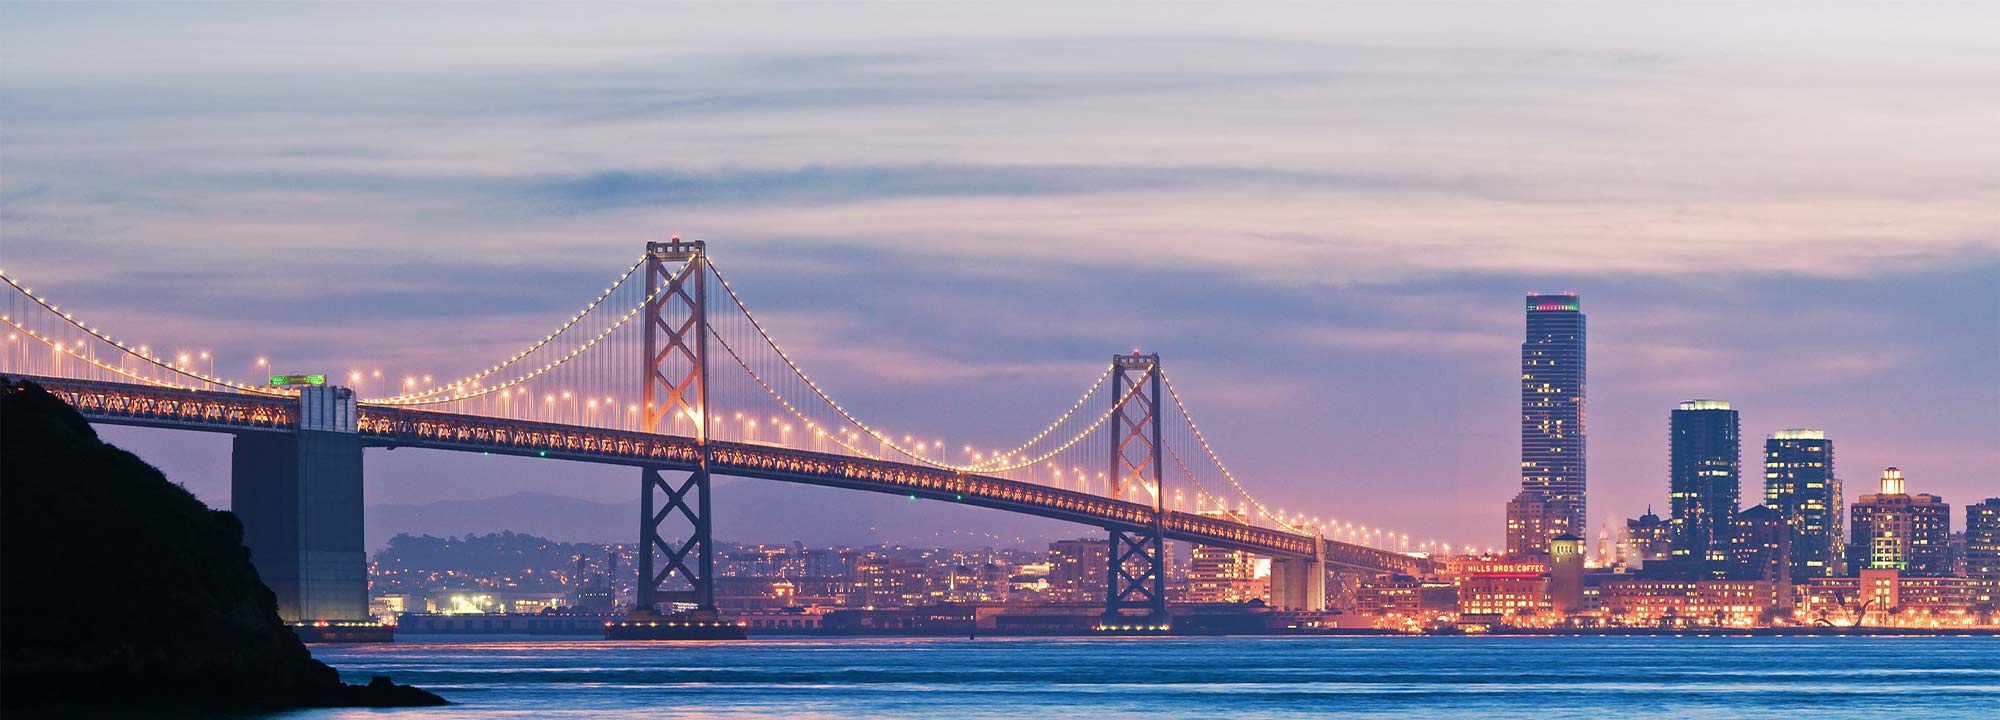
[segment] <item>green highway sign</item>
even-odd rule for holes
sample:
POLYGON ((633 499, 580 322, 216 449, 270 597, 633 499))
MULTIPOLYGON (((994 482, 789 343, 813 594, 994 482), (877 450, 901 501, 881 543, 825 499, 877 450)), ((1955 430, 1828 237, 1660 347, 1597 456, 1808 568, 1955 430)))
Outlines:
POLYGON ((326 376, 322 374, 311 374, 309 375, 274 375, 270 377, 270 385, 275 387, 282 386, 313 385, 326 385, 326 376))

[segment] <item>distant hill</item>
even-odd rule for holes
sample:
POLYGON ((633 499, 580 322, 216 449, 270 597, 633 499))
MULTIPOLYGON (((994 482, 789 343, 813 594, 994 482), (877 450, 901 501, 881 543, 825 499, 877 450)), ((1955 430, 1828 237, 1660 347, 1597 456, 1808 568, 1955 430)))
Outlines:
MULTIPOLYGON (((722 541, 750 543, 802 541, 810 545, 905 543, 950 547, 1014 546, 1033 547, 1053 539, 1096 536, 1102 530, 933 501, 914 501, 894 496, 728 477, 717 481, 713 503, 715 531, 722 541)), ((398 533, 447 537, 510 531, 541 536, 564 542, 631 543, 637 540, 639 515, 636 476, 631 501, 601 502, 542 492, 521 492, 494 498, 440 501, 422 504, 377 505, 366 508, 366 539, 371 551, 382 548, 398 533)))

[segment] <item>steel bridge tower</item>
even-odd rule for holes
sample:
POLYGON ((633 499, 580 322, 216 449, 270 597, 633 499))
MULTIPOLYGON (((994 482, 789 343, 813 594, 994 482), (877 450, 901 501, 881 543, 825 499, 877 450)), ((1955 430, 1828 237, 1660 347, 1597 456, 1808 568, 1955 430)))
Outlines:
POLYGON ((1143 355, 1114 355, 1111 396, 1122 400, 1114 410, 1111 426, 1111 495, 1116 499, 1125 499, 1133 491, 1152 493, 1151 524, 1140 530, 1109 528, 1110 539, 1105 618, 1108 622, 1142 620, 1149 625, 1164 626, 1167 620, 1165 585, 1166 567, 1163 526, 1164 506, 1160 399, 1162 380, 1158 353, 1143 355))
POLYGON ((708 390, 707 255, 702 241, 682 242, 677 236, 667 243, 648 242, 645 262, 646 304, 643 310, 643 431, 669 434, 680 421, 688 422, 702 451, 685 479, 669 480, 670 467, 643 467, 638 584, 635 611, 653 613, 662 602, 689 605, 712 621, 715 610, 710 500, 711 479, 706 449, 710 425, 708 390), (670 538, 663 528, 685 531, 670 538))

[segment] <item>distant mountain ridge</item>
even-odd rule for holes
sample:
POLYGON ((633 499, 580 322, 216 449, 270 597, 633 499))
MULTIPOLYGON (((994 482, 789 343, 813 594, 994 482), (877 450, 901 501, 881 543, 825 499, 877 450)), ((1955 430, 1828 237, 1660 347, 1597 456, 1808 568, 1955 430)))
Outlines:
MULTIPOLYGON (((1103 531, 1070 524, 933 501, 916 501, 894 496, 756 480, 718 479, 712 501, 716 536, 723 541, 749 543, 805 542, 809 545, 866 545, 897 542, 944 547, 1032 547, 1057 538, 1092 537, 1103 531)), ((447 537, 508 531, 536 535, 564 542, 597 543, 634 543, 638 539, 639 500, 603 502, 544 492, 519 492, 494 498, 442 500, 428 503, 371 505, 365 509, 366 542, 370 552, 381 549, 398 533, 447 537)))

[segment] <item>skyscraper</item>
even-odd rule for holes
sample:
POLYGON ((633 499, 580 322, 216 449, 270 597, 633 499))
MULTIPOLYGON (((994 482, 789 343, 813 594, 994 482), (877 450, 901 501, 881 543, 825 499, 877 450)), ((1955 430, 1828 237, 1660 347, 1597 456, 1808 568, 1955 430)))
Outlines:
POLYGON ((1699 561, 1717 570, 1726 570, 1731 526, 1740 501, 1740 451, 1739 416, 1726 401, 1693 400, 1681 403, 1670 417, 1670 533, 1673 539, 1672 558, 1699 561))
POLYGON ((1883 471, 1878 494, 1862 495, 1851 508, 1852 534, 1847 550, 1848 575, 1854 575, 1864 569, 1894 569, 1909 577, 1939 577, 1949 575, 1947 544, 1951 531, 1949 507, 1940 496, 1908 493, 1900 468, 1890 467, 1883 471))
POLYGON ((1821 430, 1789 429, 1777 431, 1768 438, 1765 445, 1764 504, 1776 512, 1790 528, 1791 580, 1801 583, 1812 577, 1840 576, 1844 565, 1843 514, 1844 501, 1839 480, 1835 477, 1833 444, 1821 430))
POLYGON ((1990 498, 1981 503, 1968 505, 1966 509, 1965 531, 1966 545, 1966 576, 1981 583, 1984 591, 1989 597, 2000 593, 2000 498, 1990 498))
POLYGON ((1516 554, 1547 555, 1551 537, 1567 534, 1580 537, 1587 532, 1585 426, 1585 317, 1575 294, 1547 295, 1532 293, 1526 296, 1526 328, 1521 357, 1521 491, 1509 504, 1508 552, 1516 554), (1538 509, 1543 514, 1539 521, 1523 518, 1523 514, 1538 509))

